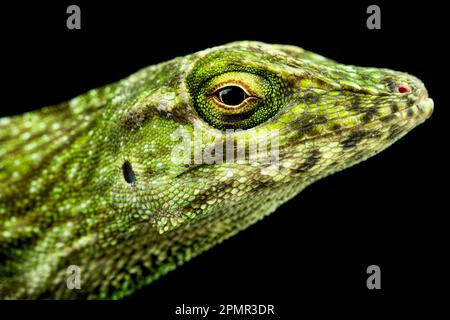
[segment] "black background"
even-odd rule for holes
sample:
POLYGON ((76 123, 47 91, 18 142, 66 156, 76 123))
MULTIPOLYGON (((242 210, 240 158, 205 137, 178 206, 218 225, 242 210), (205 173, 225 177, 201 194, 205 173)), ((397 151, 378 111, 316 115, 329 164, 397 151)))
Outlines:
POLYGON ((364 317, 387 306, 396 307, 402 312, 414 310, 423 305, 423 298, 438 296, 438 290, 447 288, 448 266, 444 261, 448 253, 448 224, 443 223, 448 211, 445 205, 448 192, 447 126, 448 116, 448 51, 443 45, 449 39, 444 7, 427 1, 418 6, 408 1, 393 3, 376 2, 381 8, 381 30, 368 30, 366 9, 372 2, 330 4, 320 1, 301 1, 283 2, 278 0, 252 3, 224 1, 199 4, 170 2, 90 2, 86 1, 22 2, 1 6, 2 97, 0 116, 17 114, 66 100, 93 88, 119 80, 143 67, 234 40, 250 40, 297 45, 346 64, 389 68, 414 74, 424 81, 435 104, 435 112, 431 118, 383 153, 363 163, 315 183, 270 216, 145 288, 118 305, 102 307, 126 317, 130 310, 142 313, 146 319, 169 319, 176 305, 187 304, 215 306, 219 304, 274 304, 280 319, 291 319, 309 309, 319 314, 340 309, 351 311, 362 308, 359 314, 364 317), (67 30, 66 25, 66 7, 77 3, 81 8, 81 30, 67 30), (368 290, 366 269, 371 263, 381 267, 381 290, 368 290))

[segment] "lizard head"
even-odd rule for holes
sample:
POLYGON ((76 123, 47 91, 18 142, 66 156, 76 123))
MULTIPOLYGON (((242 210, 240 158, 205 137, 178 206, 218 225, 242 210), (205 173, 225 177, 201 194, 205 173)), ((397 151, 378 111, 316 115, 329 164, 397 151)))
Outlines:
POLYGON ((0 297, 22 298, 55 296, 61 298, 88 295, 92 297, 120 297, 137 286, 147 283, 268 214, 312 182, 326 175, 350 166, 384 149, 431 115, 433 106, 422 83, 411 75, 384 69, 346 66, 296 47, 249 42, 237 42, 203 51, 146 68, 115 84, 91 91, 64 103, 22 116, 1 119, 0 124, 0 241, 2 262, 0 266, 0 297), (68 290, 67 266, 82 265, 83 290, 68 290))
POLYGON ((249 208, 266 203, 266 212, 272 211, 280 204, 296 194, 307 185, 321 177, 350 166, 383 150, 431 115, 434 105, 421 81, 411 75, 386 69, 370 68, 343 65, 297 47, 282 45, 270 45, 257 42, 236 42, 173 60, 161 65, 144 70, 129 79, 132 87, 142 87, 142 79, 152 79, 146 94, 134 93, 133 104, 123 113, 122 124, 134 133, 128 136, 123 150, 127 157, 125 176, 133 164, 133 179, 120 187, 133 188, 152 202, 153 207, 139 209, 145 221, 149 220, 162 232, 172 229, 186 221, 225 208, 236 208, 243 204, 249 208))

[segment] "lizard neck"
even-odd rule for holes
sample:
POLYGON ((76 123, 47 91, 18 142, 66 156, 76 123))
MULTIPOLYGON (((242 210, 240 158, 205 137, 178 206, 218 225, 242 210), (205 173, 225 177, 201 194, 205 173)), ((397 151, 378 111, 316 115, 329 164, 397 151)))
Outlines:
MULTIPOLYGON (((77 168, 81 163, 73 157, 93 158, 89 148, 93 146, 93 141, 90 141, 90 134, 97 124, 99 114, 105 103, 104 99, 97 98, 100 94, 97 90, 94 94, 90 92, 72 100, 55 106, 46 107, 41 110, 10 118, 5 118, 0 120, 0 140, 3 144, 0 155, 0 187, 2 191, 0 198, 3 207, 11 205, 10 197, 14 197, 14 212, 8 213, 16 216, 22 212, 29 212, 33 207, 37 207, 40 203, 37 198, 46 198, 41 195, 56 192, 59 187, 66 183, 76 180, 82 168, 77 168), (20 201, 18 197, 25 199, 35 199, 35 201, 20 201)), ((83 166, 91 166, 91 161, 81 161, 83 166)))
POLYGON ((43 278, 35 277, 36 271, 44 276, 47 270, 36 270, 32 263, 37 254, 52 257, 52 266, 45 266, 49 272, 60 264, 60 258, 81 245, 76 243, 90 230, 86 227, 93 219, 93 213, 107 211, 105 202, 97 200, 102 197, 101 186, 93 183, 101 168, 102 155, 99 148, 100 142, 90 138, 92 134, 97 129, 103 110, 108 100, 101 89, 89 92, 70 101, 19 116, 0 119, 0 139, 2 146, 0 153, 0 255, 7 263, 0 265, 0 275, 8 274, 8 280, 0 286, 0 290, 5 292, 14 287, 22 287, 21 282, 29 282, 28 288, 39 287, 43 278), (54 244, 61 244, 59 248, 54 244))

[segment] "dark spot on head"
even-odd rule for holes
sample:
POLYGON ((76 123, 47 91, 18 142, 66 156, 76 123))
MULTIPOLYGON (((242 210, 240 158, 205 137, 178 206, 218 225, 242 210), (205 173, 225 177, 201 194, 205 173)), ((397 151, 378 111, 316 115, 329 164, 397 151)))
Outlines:
POLYGON ((301 173, 307 171, 316 165, 321 158, 321 154, 319 150, 315 149, 317 150, 313 150, 306 160, 297 168, 292 170, 296 173, 301 173))
MULTIPOLYGON (((299 141, 303 139, 305 135, 305 133, 301 124, 297 121, 293 122, 290 122, 286 127, 282 129, 284 133, 285 129, 288 133, 286 133, 289 140, 292 141, 299 141)), ((283 150, 281 147, 280 152, 283 150)))
POLYGON ((366 114, 369 114, 374 115, 378 114, 378 109, 375 107, 371 107, 373 108, 370 108, 366 110, 366 114))
POLYGON ((294 120, 287 123, 288 128, 293 131, 300 131, 304 133, 306 129, 314 125, 316 116, 314 115, 308 114, 304 114, 306 115, 303 115, 299 118, 294 120))
POLYGON ((129 161, 125 161, 122 166, 123 175, 126 182, 130 184, 135 182, 136 180, 135 174, 132 168, 132 166, 130 162, 129 161))
POLYGON ((365 124, 366 123, 372 120, 378 113, 378 109, 375 107, 373 107, 366 110, 364 116, 363 115, 362 120, 365 124))
POLYGON ((319 126, 313 125, 309 126, 306 130, 305 128, 305 131, 307 135, 313 137, 311 136, 316 136, 320 134, 321 131, 320 130, 319 126))
POLYGON ((361 117, 361 121, 364 123, 367 123, 371 121, 373 117, 373 115, 371 114, 366 114, 368 113, 364 114, 362 118, 361 117))
POLYGON ((314 120, 314 124, 323 124, 327 123, 328 119, 328 117, 323 115, 318 115, 314 120))
POLYGON ((361 130, 356 130, 349 134, 347 138, 341 142, 341 146, 345 149, 353 148, 363 139, 369 135, 370 135, 370 132, 369 131, 361 130))
POLYGON ((409 104, 413 104, 417 103, 417 97, 413 96, 415 95, 411 95, 407 97, 407 100, 409 104))
POLYGON ((364 108, 361 107, 360 102, 360 97, 356 94, 351 97, 351 102, 349 107, 348 108, 349 111, 362 112, 364 111, 364 108))
POLYGON ((334 123, 331 125, 331 129, 334 131, 336 131, 342 128, 342 125, 339 123, 334 123))
POLYGON ((399 109, 398 105, 394 103, 394 104, 391 105, 391 112, 394 113, 399 111, 399 109))
POLYGON ((145 169, 145 174, 149 175, 153 175, 155 174, 155 170, 150 167, 149 167, 145 169))
POLYGON ((396 90, 396 83, 392 77, 386 77, 383 79, 387 85, 388 88, 391 92, 395 92, 396 90))
POLYGON ((132 109, 126 112, 123 116, 121 120, 121 125, 128 129, 135 129, 141 127, 145 123, 150 120, 155 116, 166 117, 178 123, 182 123, 184 124, 189 122, 189 118, 192 117, 190 112, 184 105, 179 107, 178 105, 172 108, 170 112, 165 110, 161 108, 154 102, 150 102, 143 108, 136 109, 132 109))
POLYGON ((413 112, 412 108, 408 108, 407 111, 407 116, 409 117, 413 117, 414 116, 414 112, 413 112))
POLYGON ((184 105, 178 106, 174 107, 170 113, 167 113, 167 116, 171 118, 174 121, 181 124, 186 124, 191 122, 192 114, 189 109, 185 106, 184 105))
POLYGON ((126 128, 129 129, 135 129, 141 126, 141 124, 147 120, 148 120, 149 115, 146 113, 141 109, 133 109, 128 111, 123 115, 123 116, 121 120, 121 125, 126 128))
POLYGON ((304 115, 299 119, 293 120, 293 121, 289 123, 292 124, 292 129, 300 130, 301 129, 306 130, 317 125, 321 125, 326 124, 328 120, 327 116, 322 115, 306 114, 308 115, 304 115))
POLYGON ((312 91, 306 91, 304 94, 304 99, 303 97, 304 103, 309 104, 316 104, 318 100, 318 94, 312 91))
POLYGON ((393 120, 396 116, 393 114, 391 114, 380 118, 380 121, 385 122, 389 122, 393 120))

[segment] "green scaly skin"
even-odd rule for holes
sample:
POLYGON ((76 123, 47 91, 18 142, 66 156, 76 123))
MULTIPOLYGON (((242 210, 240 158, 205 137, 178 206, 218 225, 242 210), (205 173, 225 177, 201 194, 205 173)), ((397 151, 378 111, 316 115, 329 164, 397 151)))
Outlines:
POLYGON ((297 47, 250 42, 235 42, 148 67, 117 83, 93 90, 64 103, 21 115, 0 119, 0 298, 123 298, 267 215, 315 180, 359 162, 383 150, 431 115, 433 106, 422 83, 411 75, 384 69, 346 66, 297 47), (174 147, 179 143, 172 135, 181 128, 190 134, 197 128, 206 140, 196 147, 203 151, 214 145, 213 133, 235 142, 241 137, 248 145, 250 135, 279 133, 279 166, 266 162, 182 163, 172 156, 174 147), (217 89, 230 84, 244 87, 250 96, 244 113, 232 108, 225 111, 213 94, 217 89), (81 290, 69 290, 66 285, 67 269, 71 265, 81 266, 81 290), (398 87, 407 85, 409 92, 398 92, 398 87), (226 129, 240 129, 231 133, 226 129))

